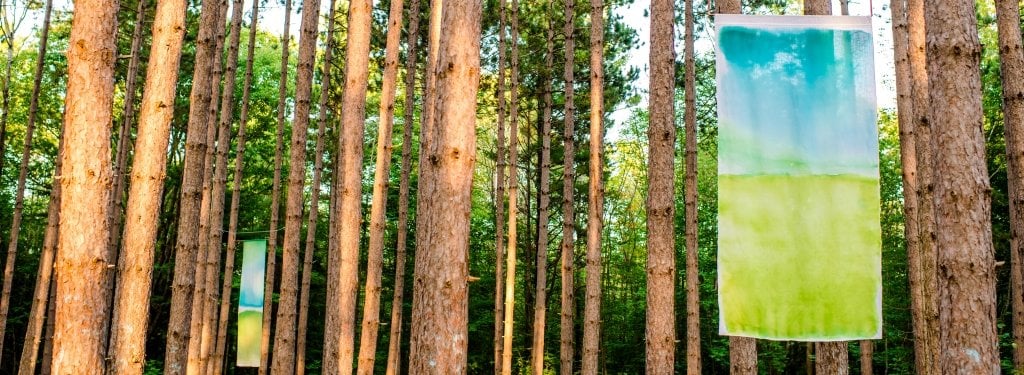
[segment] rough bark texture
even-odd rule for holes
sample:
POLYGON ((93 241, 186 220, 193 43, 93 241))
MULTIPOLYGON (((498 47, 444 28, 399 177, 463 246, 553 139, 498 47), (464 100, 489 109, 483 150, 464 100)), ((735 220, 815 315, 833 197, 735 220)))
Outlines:
POLYGON ((700 299, 699 276, 698 209, 697 205, 698 189, 696 111, 695 42, 693 0, 686 0, 685 11, 684 53, 685 65, 684 90, 685 112, 684 116, 685 126, 685 168, 684 189, 685 225, 684 229, 686 256, 685 264, 686 270, 685 278, 686 298, 686 361, 688 374, 698 374, 702 373, 700 334, 700 299))
POLYGON ((873 365, 872 361, 874 349, 874 342, 871 340, 861 340, 860 343, 861 356, 860 357, 861 360, 860 365, 861 371, 861 375, 873 375, 873 365))
POLYGON ((1024 172, 1024 105, 1024 56, 1020 24, 1020 2, 1009 0, 996 0, 996 4, 1003 96, 1003 113, 1007 154, 1008 191, 1010 198, 1011 246, 1012 272, 1013 333, 1014 337, 1013 364, 1018 371, 1024 369, 1024 299, 1024 271, 1021 266, 1024 253, 1024 244, 1021 239, 1024 235, 1024 172))
POLYGON ((405 85, 405 94, 403 126, 402 160, 399 191, 398 214, 394 295, 393 295, 386 374, 393 375, 400 373, 400 347, 402 332, 404 297, 404 287, 406 260, 406 252, 408 229, 408 216, 411 163, 412 136, 415 106, 415 82, 416 72, 417 42, 419 38, 420 6, 419 0, 412 0, 408 8, 409 17, 405 85))
POLYGON ((68 46, 68 80, 65 102, 64 134, 66 150, 63 154, 61 217, 55 267, 57 271, 56 296, 62 303, 56 304, 52 369, 56 374, 95 374, 104 372, 108 326, 110 291, 95 281, 105 279, 110 271, 107 248, 109 224, 106 214, 106 203, 110 196, 111 169, 109 141, 113 102, 117 1, 78 0, 75 6, 68 46))
POLYGON ((369 375, 373 373, 379 324, 381 286, 386 206, 392 147, 394 109, 398 64, 399 47, 402 25, 403 0, 392 0, 387 28, 386 47, 380 105, 380 122, 378 130, 375 173, 372 197, 369 233, 369 246, 367 258, 366 283, 364 289, 363 313, 357 373, 361 375, 369 375))
MULTIPOLYGON (((33 78, 33 83, 25 132, 24 143, 15 196, 15 203, 3 277, 2 288, 2 294, 0 294, 0 352, 1 354, 6 330, 15 262, 18 248, 20 230, 23 211, 27 175, 36 120, 43 72, 47 50, 47 45, 52 7, 52 0, 47 0, 45 10, 43 25, 41 30, 39 48, 33 78)), ((0 159, 5 155, 1 152, 0 159)), ((5 106, 5 116, 7 110, 5 106)))
MULTIPOLYGON (((545 75, 543 97, 543 113, 541 134, 540 173, 538 208, 538 217, 536 251, 536 281, 534 313, 531 358, 532 374, 544 374, 544 348, 547 305, 547 275, 549 207, 550 203, 551 135, 552 90, 554 50, 554 24, 549 20, 546 34, 545 75)), ((550 15, 554 10, 553 2, 549 1, 547 9, 550 15)))
POLYGON ((261 353, 261 366, 259 370, 259 375, 266 375, 270 366, 272 318, 274 314, 273 301, 276 279, 276 258, 280 207, 282 156, 284 148, 284 129, 286 125, 286 109, 290 44, 291 40, 289 35, 292 0, 285 0, 284 31, 281 40, 282 54, 278 92, 276 141, 274 163, 274 173, 272 185, 271 211, 266 266, 266 279, 264 296, 261 353))
POLYGON ((934 174, 937 258, 939 302, 939 358, 941 373, 957 373, 996 374, 1000 372, 996 326, 995 265, 990 222, 990 189, 986 167, 982 123, 980 60, 981 47, 979 42, 973 1, 927 2, 924 7, 927 26, 927 65, 933 134, 935 170, 943 173, 934 174))
POLYGON ((575 218, 574 205, 575 169, 574 161, 575 151, 575 135, 574 124, 575 107, 574 103, 575 85, 574 69, 575 61, 574 25, 575 19, 574 0, 565 0, 565 17, 564 32, 565 36, 564 55, 564 78, 565 84, 564 101, 563 158, 562 237, 560 246, 561 254, 561 302, 560 337, 560 369, 562 374, 572 374, 575 348, 575 335, 574 324, 576 313, 575 288, 575 218))
POLYGON ((509 79, 510 86, 508 158, 508 249, 506 257, 504 322, 503 335, 502 363, 501 368, 504 375, 512 374, 512 347, 514 332, 515 281, 517 250, 517 223, 518 173, 517 169, 518 153, 518 83, 519 78, 518 17, 518 0, 511 0, 509 12, 511 54, 511 75, 509 79))
POLYGON ((675 169, 674 164, 676 135, 675 120, 675 93, 674 5, 672 0, 652 0, 651 5, 651 24, 650 85, 648 141, 649 145, 647 173, 648 182, 647 211, 647 263, 646 267, 647 285, 646 304, 646 374, 670 374, 674 373, 675 335, 675 201, 675 169))
POLYGON ((217 335, 207 373, 216 375, 220 375, 224 367, 223 364, 227 335, 228 316, 230 311, 231 294, 234 277, 234 266, 235 260, 238 217, 238 210, 240 202, 240 190, 243 167, 243 163, 251 88, 256 33, 258 20, 259 2, 254 0, 252 10, 245 71, 238 129, 231 204, 229 214, 229 222, 227 238, 227 248, 225 256, 224 276, 220 294, 221 298, 217 326, 217 335))
POLYGON ((281 267, 282 271, 279 304, 276 321, 272 373, 287 373, 295 370, 295 344, 299 280, 298 280, 302 214, 304 203, 303 188, 305 181, 306 146, 311 100, 312 85, 320 7, 319 0, 303 0, 295 90, 295 112, 292 124, 288 186, 288 192, 286 205, 282 263, 281 267))
POLYGON ((202 198, 204 165, 208 145, 206 132, 209 119, 208 108, 211 102, 211 73, 213 69, 220 8, 220 3, 211 1, 204 4, 201 10, 199 32, 197 40, 192 90, 190 94, 190 106, 183 167, 180 204, 175 253, 175 265, 164 369, 165 374, 179 375, 185 372, 187 363, 197 258, 199 251, 199 229, 202 198))
POLYGON ((363 145, 371 24, 371 2, 367 0, 350 1, 346 56, 345 79, 341 118, 342 131, 340 136, 342 172, 339 184, 338 216, 337 231, 339 237, 338 248, 341 257, 340 274, 341 286, 338 299, 340 329, 338 359, 339 373, 348 374, 352 372, 354 356, 355 317, 356 301, 358 294, 358 272, 362 210, 361 203, 363 145))
POLYGON ((504 332, 504 319, 505 315, 504 302, 505 274, 504 265, 506 254, 505 223, 506 217, 505 206, 507 178, 505 172, 507 167, 506 154, 506 112, 507 108, 506 85, 506 29, 507 25, 505 0, 498 0, 499 12, 498 37, 498 49, 496 97, 497 105, 496 145, 495 220, 495 307, 494 316, 495 320, 494 341, 494 375, 503 374, 504 332))
MULTIPOLYGON (((48 321, 52 324, 52 319, 47 319, 47 310, 54 300, 52 296, 53 290, 54 260, 56 252, 60 211, 60 202, 61 190, 59 181, 62 171, 62 159, 64 138, 61 133, 58 149, 47 215, 47 223, 36 281, 26 335, 19 366, 18 375, 31 375, 35 373, 39 350, 39 345, 43 338, 44 322, 48 321)), ((52 328, 51 329, 46 342, 52 342, 52 328)), ((48 363, 50 358, 44 358, 43 362, 48 363)))
POLYGON ((468 266, 469 219, 473 169, 476 157, 476 101, 480 77, 480 26, 482 3, 478 0, 451 0, 444 3, 442 28, 445 41, 439 48, 435 73, 437 78, 436 126, 432 126, 434 140, 420 158, 428 159, 420 173, 432 176, 423 195, 431 198, 426 202, 420 201, 418 214, 426 225, 417 229, 417 256, 414 289, 412 336, 417 338, 410 350, 410 374, 463 374, 467 372, 468 266))
POLYGON ((147 332, 149 300, 152 280, 153 262, 167 160, 167 151, 173 107, 177 78, 184 33, 184 17, 185 1, 162 1, 157 4, 153 27, 153 41, 148 65, 145 89, 140 107, 140 112, 128 203, 126 208, 124 234, 122 238, 123 249, 119 261, 119 277, 115 301, 114 320, 118 323, 113 326, 111 344, 112 371, 116 373, 133 374, 142 373, 145 360, 145 341, 147 332))
MULTIPOLYGON (((731 374, 756 374, 757 370, 757 355, 756 340, 752 338, 733 336, 729 336, 730 368, 731 374)), ((720 0, 716 2, 718 8, 716 13, 727 14, 738 14, 742 13, 741 0, 720 0)))
MULTIPOLYGON (((56 285, 52 279, 49 288, 49 301, 46 314, 45 335, 39 375, 50 375, 52 371, 52 354, 54 331, 55 324, 54 323, 55 318, 56 285)), ((56 277, 56 268, 54 271, 54 280, 56 277)))
POLYGON ((315 242, 319 210, 319 204, 323 159, 324 141, 329 112, 327 101, 331 89, 330 70, 333 58, 333 54, 335 27, 335 0, 330 0, 329 5, 327 38, 322 67, 322 79, 318 109, 318 125, 314 159, 313 177, 311 187, 311 197, 307 225, 299 302, 299 309, 296 344, 295 374, 301 375, 305 374, 306 360, 305 356, 309 309, 309 298, 313 256, 315 249, 315 242))
POLYGON ((911 279, 919 282, 917 288, 911 290, 912 306, 917 305, 920 310, 919 314, 924 324, 914 328, 915 343, 920 340, 922 351, 915 351, 917 372, 922 375, 939 375, 938 330, 937 270, 935 239, 936 235, 935 221, 933 167, 934 143, 930 121, 929 80, 926 64, 924 0, 907 0, 907 8, 909 33, 908 40, 908 50, 912 84, 911 89, 913 125, 916 140, 915 145, 918 185, 918 232, 917 237, 919 250, 915 262, 910 264, 911 279))
POLYGON ((601 240, 603 208, 603 187, 602 183, 603 161, 604 108, 603 92, 604 5, 602 0, 591 0, 590 61, 590 143, 588 216, 586 264, 586 292, 584 318, 584 330, 582 354, 582 373, 586 375, 597 374, 600 334, 601 275, 602 271, 601 254, 601 240))

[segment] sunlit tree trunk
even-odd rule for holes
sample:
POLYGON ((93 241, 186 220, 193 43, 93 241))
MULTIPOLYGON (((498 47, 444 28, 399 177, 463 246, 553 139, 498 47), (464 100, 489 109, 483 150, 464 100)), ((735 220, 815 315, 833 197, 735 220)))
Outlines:
POLYGON ((505 278, 504 264, 506 255, 505 223, 506 217, 505 200, 507 180, 506 173, 507 164, 506 157, 506 112, 507 108, 506 85, 506 72, 507 68, 506 57, 507 44, 506 37, 507 22, 506 17, 506 0, 498 0, 499 13, 498 36, 498 49, 496 97, 497 104, 496 145, 495 239, 495 307, 494 316, 495 320, 494 343, 494 371, 496 375, 505 373, 503 369, 505 304, 504 306, 505 278))
POLYGON ((386 375, 394 375, 400 373, 400 348, 402 333, 402 329, 404 297, 404 284, 406 261, 406 252, 408 228, 408 216, 411 163, 412 136, 415 106, 417 45, 419 38, 420 4, 419 0, 412 0, 408 8, 409 18, 407 45, 407 50, 403 128, 402 160, 399 191, 396 255, 395 283, 390 324, 389 346, 386 371, 386 375))
POLYGON ((648 182, 647 211, 647 259, 646 274, 647 278, 646 339, 646 374, 670 374, 674 373, 675 331, 675 203, 674 163, 676 135, 675 120, 675 92, 674 5, 672 0, 652 0, 650 7, 651 14, 650 37, 651 43, 650 66, 650 87, 648 141, 649 145, 647 173, 648 182))
POLYGON ((371 14, 372 6, 369 0, 350 1, 345 72, 345 86, 343 96, 340 137, 342 173, 339 183, 337 232, 339 237, 338 250, 340 257, 340 286, 338 300, 340 330, 338 352, 338 373, 351 374, 355 353, 354 349, 356 306, 358 291, 358 270, 362 211, 361 206, 363 143, 371 26, 371 14))
POLYGON ((52 368, 56 374, 95 374, 104 372, 108 327, 110 291, 96 282, 107 277, 112 259, 107 258, 109 224, 106 213, 111 183, 110 140, 114 84, 114 67, 116 56, 117 1, 78 0, 75 5, 67 54, 68 65, 65 104, 64 133, 66 151, 62 156, 60 232, 55 267, 57 271, 56 296, 61 303, 56 304, 52 368))
MULTIPOLYGON (((341 172, 340 165, 341 143, 337 142, 341 136, 341 126, 340 119, 333 122, 329 135, 333 141, 333 148, 329 147, 328 152, 331 168, 328 222, 328 248, 326 298, 326 307, 324 325, 324 338, 338 337, 340 333, 339 319, 341 311, 336 307, 339 295, 338 291, 340 287, 340 255, 337 250, 338 242, 337 232, 338 200, 338 186, 341 172)), ((322 354, 322 360, 324 373, 332 374, 337 373, 339 340, 325 339, 322 354)), ((328 94, 331 101, 331 112, 337 113, 338 109, 336 99, 328 94)), ((340 24, 343 15, 347 21, 347 13, 343 13, 328 22, 340 24)), ((345 83, 342 77, 335 82, 343 91, 345 83)), ((337 74, 329 67, 324 74, 337 74)), ((338 47, 343 45, 341 40, 336 40, 338 47)), ((335 93, 339 89, 332 89, 335 93)))
MULTIPOLYGON (((2 294, 0 294, 0 352, 1 354, 6 330, 14 270, 19 240, 24 204, 27 174, 32 148, 32 143, 39 104, 38 105, 42 78, 47 51, 47 45, 52 7, 52 0, 47 0, 45 8, 44 21, 41 31, 37 58, 33 78, 33 83, 24 138, 24 143, 15 196, 14 208, 3 277, 2 288, 2 294)), ((0 159, 5 156, 0 152, 0 159)))
MULTIPOLYGON (((546 46, 544 75, 548 78, 544 80, 542 125, 541 136, 540 175, 538 213, 538 226, 536 248, 536 302, 534 306, 533 329, 533 340, 531 354, 532 374, 544 374, 544 348, 547 305, 547 280, 548 234, 548 223, 550 199, 551 139, 552 85, 553 78, 554 46, 554 24, 549 20, 546 35, 546 46)), ((549 14, 554 11, 553 1, 549 1, 546 8, 549 14)))
POLYGON ((575 61, 575 45, 574 41, 575 21, 574 0, 565 0, 564 49, 564 78, 565 84, 564 99, 563 160, 562 237, 560 246, 561 252, 561 309, 560 332, 560 369, 562 374, 572 374, 575 348, 575 334, 574 325, 576 313, 575 290, 575 216, 574 207, 575 167, 574 163, 575 151, 575 136, 574 123, 575 107, 574 103, 575 85, 574 69, 575 61))
POLYGON ((467 373, 468 315, 468 266, 469 222, 473 169, 476 157, 476 103, 480 77, 480 25, 482 4, 479 0, 449 0, 444 3, 441 33, 446 38, 440 46, 435 70, 437 87, 436 126, 431 126, 433 140, 420 156, 430 160, 420 174, 431 176, 423 193, 429 200, 419 202, 418 216, 423 218, 417 229, 417 256, 414 289, 412 335, 415 339, 410 351, 410 374, 463 374, 467 373))
POLYGON ((698 219, 698 209, 697 205, 698 193, 696 99, 695 60, 695 42, 693 0, 686 0, 685 10, 684 53, 685 66, 684 89, 685 112, 684 117, 685 166, 684 189, 685 225, 684 229, 686 256, 685 264, 686 270, 685 278, 686 298, 686 360, 688 374, 700 374, 702 370, 700 335, 700 311, 698 219))
POLYGON ((597 374, 601 323, 601 239, 603 208, 603 185, 602 181, 603 161, 604 107, 603 89, 604 7, 603 0, 591 0, 590 63, 590 143, 588 216, 586 266, 586 289, 582 365, 582 373, 586 375, 597 374))
POLYGON ((153 27, 153 40, 146 77, 146 86, 140 106, 139 122, 135 150, 125 224, 122 240, 124 251, 120 253, 118 282, 114 305, 114 317, 110 353, 113 373, 142 374, 145 361, 145 343, 149 316, 148 311, 153 269, 155 245, 162 200, 171 121, 173 114, 173 106, 163 105, 174 101, 184 32, 184 1, 162 1, 157 4, 153 27))
POLYGON ((939 358, 941 373, 1000 373, 997 345, 995 263, 990 218, 990 190, 985 155, 985 139, 982 133, 982 115, 980 64, 981 47, 979 41, 973 1, 961 1, 929 2, 924 4, 927 42, 927 66, 931 115, 929 123, 933 125, 934 170, 943 172, 933 174, 935 211, 939 306, 939 358))
POLYGON ((270 366, 272 318, 274 314, 273 301, 276 279, 276 257, 280 208, 282 156, 284 149, 284 131, 286 124, 286 110, 290 43, 291 39, 289 35, 292 0, 285 0, 284 26, 281 41, 282 55, 280 69, 280 77, 278 91, 276 140, 275 146, 274 169, 271 204, 271 212, 268 242, 266 266, 262 332, 261 343, 261 366, 259 370, 259 375, 266 375, 270 366))
POLYGON ((209 107, 212 101, 212 71, 216 62, 215 56, 220 16, 220 2, 213 1, 204 3, 201 11, 199 33, 196 43, 195 69, 193 73, 189 115, 182 175, 180 206, 177 233, 174 277, 172 292, 170 318, 167 335, 164 369, 165 374, 179 375, 185 373, 188 357, 188 347, 196 281, 197 260, 199 255, 200 239, 196 234, 199 230, 204 180, 204 167, 208 144, 209 107))
POLYGON ((517 163, 518 159, 518 124, 519 120, 518 107, 519 61, 518 34, 518 0, 511 0, 509 13, 511 54, 511 75, 508 80, 510 84, 508 158, 508 242, 506 260, 504 318, 502 361, 501 367, 504 375, 512 374, 512 346, 514 334, 515 286, 517 243, 518 173, 517 163))

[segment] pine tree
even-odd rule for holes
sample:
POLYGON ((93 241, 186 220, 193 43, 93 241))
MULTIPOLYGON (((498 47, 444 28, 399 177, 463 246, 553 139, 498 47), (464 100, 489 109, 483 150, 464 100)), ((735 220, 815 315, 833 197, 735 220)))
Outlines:
POLYGON ((519 5, 518 0, 511 0, 509 13, 510 33, 510 48, 511 70, 509 80, 510 99, 509 104, 508 175, 508 248, 506 258, 504 322, 504 337, 502 353, 503 357, 501 367, 504 375, 512 374, 512 347, 514 332, 515 286, 517 246, 518 172, 518 138, 519 108, 518 103, 519 93, 518 89, 519 79, 519 56, 518 15, 519 5))
POLYGON ((698 197, 697 172, 696 89, 695 44, 693 0, 686 0, 684 42, 685 65, 684 90, 685 112, 684 116, 685 126, 685 167, 684 190, 686 269, 686 339, 687 373, 692 374, 702 373, 700 334, 700 314, 698 240, 698 212, 697 201, 698 197))
MULTIPOLYGON (((533 331, 533 343, 531 353, 531 363, 534 374, 542 374, 544 370, 544 350, 546 315, 547 283, 548 233, 548 221, 550 200, 551 138, 552 84, 554 49, 554 24, 549 19, 545 43, 546 47, 544 71, 543 106, 541 137, 540 172, 537 236, 536 249, 536 302, 534 306, 533 331)), ((547 9, 549 13, 554 10, 553 1, 548 0, 547 9)))
POLYGON ((504 331, 505 307, 504 303, 505 281, 505 274, 504 265, 506 254, 505 223, 506 217, 505 206, 507 178, 505 173, 508 166, 506 159, 506 112, 507 108, 506 85, 506 72, 507 68, 506 57, 507 42, 506 37, 507 22, 506 17, 506 0, 497 0, 499 8, 497 77, 498 81, 496 87, 497 115, 496 134, 496 164, 495 219, 495 301, 494 322, 495 326, 494 337, 494 375, 504 374, 503 366, 504 350, 504 331))
POLYGON ((597 374, 600 336, 601 276, 602 271, 601 254, 601 240, 603 205, 604 201, 602 180, 603 166, 604 100, 603 96, 604 74, 603 68, 604 28, 604 5, 602 0, 591 0, 590 63, 590 147, 589 174, 588 214, 586 269, 586 287, 582 365, 582 374, 597 374))
POLYGON ((565 0, 564 49, 564 76, 565 86, 563 115, 564 119, 563 142, 564 146, 563 157, 562 237, 560 246, 561 252, 561 309, 560 332, 560 369, 562 374, 572 374, 575 348, 575 336, 574 323, 576 314, 575 291, 575 217, 574 206, 575 168, 574 164, 575 148, 575 106, 574 102, 575 86, 574 68, 575 62, 575 45, 574 41, 575 21, 574 0, 565 0))

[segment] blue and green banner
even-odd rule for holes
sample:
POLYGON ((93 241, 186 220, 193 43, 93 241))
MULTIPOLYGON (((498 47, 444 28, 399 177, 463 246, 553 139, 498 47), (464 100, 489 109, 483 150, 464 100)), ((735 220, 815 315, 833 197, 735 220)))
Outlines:
POLYGON ((259 367, 261 360, 262 323, 263 317, 267 244, 265 239, 243 241, 242 245, 243 256, 238 308, 237 347, 237 359, 236 366, 241 367, 259 367))
POLYGON ((828 341, 881 338, 881 247, 878 145, 871 23, 869 17, 716 15, 719 140, 719 232, 718 265, 721 334, 779 340, 828 341))

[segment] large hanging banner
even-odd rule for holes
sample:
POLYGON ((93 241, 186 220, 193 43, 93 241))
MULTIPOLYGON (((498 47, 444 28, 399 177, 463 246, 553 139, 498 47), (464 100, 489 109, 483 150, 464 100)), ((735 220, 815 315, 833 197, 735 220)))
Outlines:
POLYGON ((719 232, 718 273, 721 334, 778 340, 829 341, 881 338, 881 240, 877 126, 871 26, 869 17, 716 15, 719 136, 719 232))
POLYGON ((266 240, 245 240, 242 247, 243 256, 239 298, 237 335, 237 367, 259 367, 261 360, 261 346, 266 264, 266 255, 267 247, 266 240))

